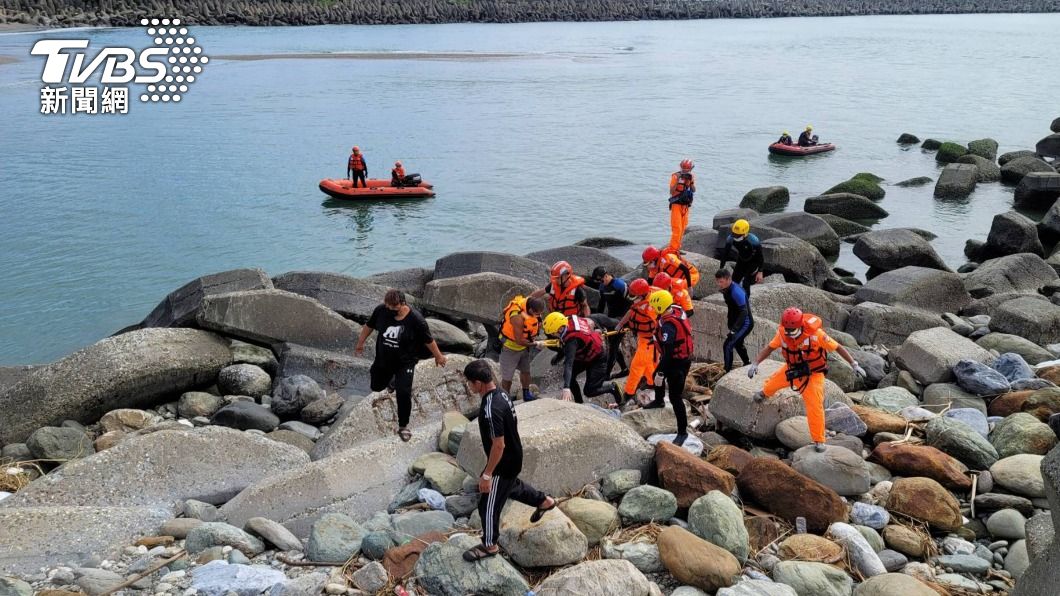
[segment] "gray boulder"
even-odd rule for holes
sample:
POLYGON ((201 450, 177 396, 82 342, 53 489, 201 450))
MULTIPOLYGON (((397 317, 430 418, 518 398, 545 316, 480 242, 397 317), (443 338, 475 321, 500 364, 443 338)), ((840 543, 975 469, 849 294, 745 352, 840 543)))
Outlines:
MULTIPOLYGON (((716 230, 702 226, 688 226, 682 240, 682 248, 696 253, 706 255, 717 255, 722 249, 724 245, 727 232, 722 233, 716 230)), ((753 212, 753 216, 757 216, 757 212, 753 212)))
POLYGON ((26 445, 35 459, 63 462, 88 457, 96 452, 91 439, 82 431, 74 428, 44 427, 33 432, 26 441, 26 445))
POLYGON ((750 551, 748 530, 744 524, 742 511, 729 496, 718 490, 713 490, 693 501, 688 512, 688 522, 690 531, 701 538, 732 553, 741 563, 746 561, 750 551))
POLYGON ((259 430, 265 432, 273 431, 280 424, 280 419, 268 408, 250 401, 238 400, 222 407, 210 419, 210 424, 241 430, 259 430))
POLYGON ((1014 194, 1014 202, 1015 206, 1039 211, 1047 209, 1053 205, 1060 196, 1060 173, 1053 171, 1048 172, 1032 172, 1023 177, 1018 184, 1014 194))
POLYGON ((902 133, 897 140, 897 144, 919 144, 921 141, 916 135, 909 133, 902 133))
POLYGON ((987 410, 985 400, 981 397, 967 392, 955 383, 934 383, 927 386, 923 393, 921 406, 929 411, 938 413, 944 410, 961 409, 974 409, 986 415, 987 410))
POLYGON ((910 372, 919 383, 926 384, 946 382, 954 378, 954 367, 960 360, 967 360, 979 363, 985 363, 993 360, 993 355, 967 338, 963 337, 944 327, 912 332, 896 353, 895 360, 898 366, 910 372))
POLYGON ((1016 335, 997 332, 992 332, 976 340, 977 345, 989 350, 995 350, 999 353, 1012 353, 1019 354, 1029 365, 1035 365, 1049 360, 1053 360, 1054 356, 1047 350, 1024 338, 1016 335))
POLYGON ((974 190, 979 177, 979 170, 975 165, 963 163, 949 163, 942 171, 939 177, 934 190, 934 197, 941 199, 961 199, 971 194, 974 190))
MULTIPOLYGON (((490 325, 496 325, 505 305, 516 295, 528 295, 540 287, 544 287, 544 282, 538 285, 516 277, 495 273, 487 272, 466 275, 458 277, 437 278, 426 285, 422 302, 425 309, 452 317, 471 320, 490 325)), ((537 261, 529 261, 538 265, 537 261)))
POLYGON ((262 565, 230 564, 222 560, 214 560, 192 570, 191 589, 204 596, 257 596, 286 581, 284 572, 262 565))
MULTIPOLYGON (((438 259, 435 264, 433 281, 484 273, 495 273, 529 282, 536 287, 542 287, 548 282, 551 263, 546 264, 534 259, 503 253, 483 251, 453 253, 438 259)), ((425 287, 425 293, 429 290, 425 287)))
POLYGON ((939 327, 945 325, 940 316, 923 310, 898 307, 872 302, 862 302, 851 309, 847 324, 846 331, 855 337, 858 342, 863 345, 880 344, 890 346, 897 346, 902 344, 908 336, 917 331, 939 327))
POLYGON ((889 305, 920 309, 935 313, 958 312, 971 302, 971 297, 967 292, 960 276, 952 272, 931 268, 915 266, 908 266, 883 273, 868 281, 855 295, 857 302, 872 302, 889 305))
POLYGON ((212 295, 205 298, 196 320, 200 326, 249 341, 271 345, 290 342, 322 349, 352 351, 360 331, 359 325, 346 319, 313 299, 280 290, 258 290, 212 295))
POLYGON ((108 338, 72 354, 54 363, 39 367, 12 386, 0 392, 0 411, 4 412, 4 424, 0 425, 0 445, 24 441, 37 428, 58 424, 67 419, 87 423, 94 422, 113 409, 150 407, 180 393, 213 383, 219 371, 231 362, 231 353, 225 340, 211 333, 192 329, 143 329, 108 338))
POLYGON ((1020 298, 1006 302, 999 307, 996 315, 991 322, 991 329, 1000 332, 1020 336, 1040 346, 1060 342, 1060 307, 1049 302, 1027 297, 1029 298, 1020 298))
MULTIPOLYGON (((735 369, 721 378, 716 386, 710 406, 710 413, 727 428, 736 430, 750 437, 758 439, 774 439, 777 424, 784 419, 805 414, 805 408, 802 399, 794 391, 784 390, 767 400, 756 402, 752 399, 753 394, 761 388, 764 380, 780 368, 781 363, 773 360, 762 361, 755 379, 747 379, 747 367, 735 369)), ((825 402, 826 408, 836 403, 844 403, 850 406, 850 401, 838 386, 826 379, 825 402)))
MULTIPOLYGON (((1048 244, 1060 240, 1060 200, 1054 200, 1047 209, 1044 215, 1037 225, 1039 238, 1048 244)), ((1056 259, 1050 259, 1050 264, 1054 263, 1056 259)), ((1055 248, 1051 257, 1057 254, 1055 248)))
POLYGON ((1060 158, 1060 133, 1054 133, 1044 138, 1037 143, 1035 149, 1036 153, 1044 157, 1056 158, 1060 158))
POLYGON ((574 564, 584 559, 588 549, 586 537, 570 519, 559 509, 546 514, 539 522, 531 523, 530 518, 536 508, 513 500, 505 506, 501 519, 498 542, 512 561, 524 568, 553 567, 574 564))
POLYGON ((1044 256, 1044 251, 1034 222, 1026 217, 1014 211, 1009 211, 996 215, 993 219, 987 241, 977 257, 988 259, 1020 253, 1032 253, 1039 256, 1044 256))
POLYGON ((427 318, 426 321, 430 330, 431 335, 437 343, 440 350, 447 353, 453 352, 460 353, 472 353, 475 347, 475 341, 464 331, 458 327, 440 319, 432 318, 427 318))
POLYGON ((841 239, 850 241, 850 237, 868 232, 872 229, 867 226, 846 219, 835 215, 824 213, 826 214, 817 214, 821 219, 828 223, 841 239))
MULTIPOLYGON (((362 323, 367 321, 374 309, 383 303, 383 299, 389 288, 387 286, 340 274, 323 272, 295 271, 282 274, 272 279, 275 288, 311 298, 328 308, 348 318, 354 319, 362 323)), ((411 304, 415 304, 415 297, 406 297, 411 304)))
POLYGON ((917 187, 927 185, 934 181, 932 178, 925 176, 920 176, 898 182, 894 185, 901 187, 917 187))
POLYGON ((985 396, 993 396, 1008 392, 1010 388, 1009 382, 1003 374, 981 362, 963 359, 954 365, 953 372, 958 385, 963 389, 976 395, 985 396))
POLYGON ((262 269, 236 269, 204 276, 191 281, 171 293, 157 305, 140 324, 141 328, 156 327, 181 327, 193 322, 204 298, 209 295, 240 291, 271 289, 273 284, 262 269))
POLYGON ((229 546, 240 551, 249 558, 264 552, 265 546, 261 540, 236 527, 220 522, 208 522, 195 527, 187 535, 185 549, 193 555, 215 546, 229 546))
POLYGON ((843 447, 826 445, 824 452, 817 452, 814 446, 807 445, 796 450, 792 457, 792 469, 830 488, 843 496, 854 496, 864 494, 872 488, 868 470, 861 456, 843 447))
POLYGON ((556 248, 537 251, 524 255, 529 259, 546 265, 550 268, 554 263, 562 260, 570 263, 575 273, 588 279, 595 267, 602 266, 615 276, 620 277, 632 269, 623 262, 602 249, 582 246, 565 246, 556 248))
POLYGON ((904 388, 896 386, 890 386, 867 391, 862 398, 862 404, 892 413, 896 413, 905 408, 918 406, 919 401, 916 396, 904 388))
POLYGON ((345 562, 360 551, 361 541, 367 532, 349 516, 339 513, 326 513, 313 523, 305 549, 307 559, 311 561, 326 562, 345 562))
POLYGON ((1010 383, 1021 380, 1035 378, 1035 374, 1026 361, 1018 354, 1010 353, 1003 353, 995 360, 990 365, 990 367, 1003 375, 1010 383))
POLYGON ((968 154, 958 158, 957 163, 974 165, 977 170, 977 182, 981 183, 986 182, 995 182, 1001 180, 1001 169, 993 160, 985 158, 981 156, 972 154, 968 154))
POLYGON ((783 275, 786 281, 820 287, 833 276, 830 265, 818 249, 803 240, 794 237, 786 238, 769 238, 762 241, 763 260, 763 271, 767 274, 777 273, 783 275))
POLYGON ((416 563, 414 573, 418 582, 429 594, 441 596, 463 596, 467 594, 524 595, 530 588, 520 573, 503 557, 492 557, 484 559, 472 565, 462 559, 463 552, 481 542, 478 538, 463 534, 456 534, 447 541, 433 543, 427 546, 416 563))
POLYGON ((1002 165, 1001 172, 1002 180, 1007 183, 1012 184, 1019 184, 1023 177, 1033 172, 1057 173, 1050 165, 1040 158, 1035 156, 1026 156, 1013 159, 1002 165))
MULTIPOLYGON (((756 321, 762 320, 779 321, 784 310, 794 305, 798 305, 805 312, 816 314, 824 320, 825 326, 838 329, 844 328, 847 322, 849 306, 836 302, 834 295, 826 291, 794 283, 777 283, 765 285, 755 286, 752 291, 753 299, 751 303, 752 313, 756 321)), ((720 305, 724 305, 724 298, 719 294, 701 301, 720 305)))
MULTIPOLYGON (((412 410, 409 427, 435 425, 446 411, 458 411, 467 417, 475 416, 481 399, 467 388, 462 375, 463 368, 474 359, 461 355, 450 355, 445 367, 437 367, 433 360, 422 361, 415 367, 412 391, 412 410)), ((336 419, 322 439, 318 441, 313 453, 314 459, 322 459, 363 443, 383 437, 391 436, 397 431, 397 402, 394 394, 384 391, 369 394, 364 400, 350 400, 338 414, 336 419)))
POLYGON ((203 427, 183 430, 164 430, 127 438, 116 445, 91 457, 66 464, 61 469, 43 477, 4 501, 5 506, 40 506, 58 503, 82 506, 160 507, 175 511, 184 500, 192 499, 215 504, 225 502, 255 482, 308 462, 308 456, 296 448, 250 434, 219 427, 203 427))
POLYGON ((673 517, 677 511, 677 501, 674 494, 659 487, 648 485, 641 485, 630 490, 623 496, 618 509, 619 514, 626 525, 649 523, 661 523, 673 517))
POLYGON ((997 451, 1000 459, 1023 453, 1044 455, 1056 445, 1057 438, 1047 424, 1043 423, 1031 414, 1024 412, 1019 412, 1008 416, 997 424, 989 437, 991 443, 997 451))
POLYGON ((280 347, 278 371, 276 376, 280 378, 304 375, 315 381, 324 391, 336 393, 343 397, 360 396, 370 393, 370 369, 374 355, 374 342, 369 341, 365 350, 365 357, 357 357, 351 353, 322 350, 296 344, 285 343, 280 347))
POLYGON ((1013 160, 1025 157, 1034 157, 1036 158, 1040 157, 1036 152, 1029 150, 1016 150, 1018 151, 1007 152, 999 156, 997 162, 998 160, 999 165, 1004 166, 1013 160))
MULTIPOLYGON (((630 561, 610 559, 584 562, 563 570, 550 576, 538 586, 534 594, 541 596, 563 596, 575 594, 638 596, 651 596, 657 593, 658 588, 652 589, 654 585, 630 561)), ((639 543, 629 543, 623 546, 635 546, 639 543)))
POLYGON ((633 246, 633 243, 627 240, 609 236, 591 236, 574 243, 574 246, 583 246, 593 248, 604 249, 633 246))
POLYGON ((386 510, 393 496, 407 484, 409 462, 437 448, 437 429, 421 427, 413 430, 413 438, 407 444, 392 434, 373 441, 363 443, 319 461, 292 466, 257 480, 225 504, 221 511, 229 522, 238 526, 244 525, 252 518, 260 516, 280 523, 301 539, 308 536, 312 524, 322 515, 329 512, 342 513, 358 521, 364 521, 372 512, 386 510))
POLYGON ((773 227, 793 235, 807 242, 815 247, 824 255, 836 255, 839 251, 839 237, 826 222, 812 214, 801 212, 790 212, 761 216, 753 222, 752 226, 763 225, 773 227))
POLYGON ((869 199, 860 195, 848 193, 836 193, 807 198, 804 204, 804 209, 807 213, 816 214, 829 214, 852 220, 879 220, 890 214, 883 208, 869 199))
POLYGON ((272 380, 268 373, 257 366, 249 364, 233 364, 222 369, 218 374, 217 385, 220 392, 224 395, 245 395, 256 399, 269 393, 272 386, 272 380))
POLYGON ((973 298, 980 298, 992 295, 1013 292, 1035 292, 1040 288, 1060 278, 1055 270, 1039 256, 1026 253, 1020 253, 989 260, 983 263, 974 271, 965 276, 965 287, 973 298))
POLYGON ((411 295, 421 297, 425 286, 433 277, 433 269, 417 267, 375 274, 362 278, 371 283, 389 288, 398 289, 411 295))
POLYGON ((288 530, 284 527, 276 522, 262 517, 256 517, 248 520, 245 525, 245 529, 255 534, 282 551, 303 551, 303 544, 288 530))
POLYGON ((736 220, 741 219, 751 220, 756 218, 760 215, 758 211, 748 208, 741 207, 726 209, 716 212, 712 220, 712 229, 723 232, 723 236, 729 233, 731 226, 736 220))
POLYGON ((997 158, 998 142, 990 138, 975 140, 968 143, 968 148, 969 154, 981 157, 992 162, 997 158))
POLYGON ((805 596, 850 596, 853 590, 853 581, 849 575, 840 569, 825 563, 789 561, 782 561, 773 568, 773 577, 778 583, 785 584, 794 588, 797 594, 805 596))
POLYGON ((768 213, 782 211, 786 208, 790 198, 789 190, 783 186, 771 186, 769 187, 755 188, 745 194, 740 203, 740 208, 752 209, 759 213, 768 213))
POLYGON ((276 415, 285 418, 296 418, 304 407, 313 402, 325 398, 325 392, 313 379, 305 375, 296 375, 278 379, 272 397, 270 408, 276 415))
MULTIPOLYGON (((633 429, 607 414, 586 406, 557 400, 544 399, 517 405, 517 412, 524 454, 521 479, 550 494, 564 494, 598 480, 611 470, 626 469, 637 469, 646 474, 655 450, 639 436, 633 429), (602 451, 592 447, 604 443, 610 447, 602 451), (573 453, 581 454, 576 459, 568 456, 573 453)), ((473 476, 478 476, 485 464, 486 455, 483 451, 477 424, 470 424, 461 441, 457 458, 464 471, 473 476)))
POLYGON ((945 270, 949 270, 929 243, 920 236, 907 229, 890 229, 870 232, 859 237, 854 247, 854 254, 867 265, 881 271, 888 271, 908 266, 917 266, 945 270))
POLYGON ((987 470, 998 461, 998 455, 996 450, 989 442, 973 428, 953 418, 937 417, 928 422, 926 429, 926 443, 955 458, 967 465, 973 470, 987 470))
POLYGON ((141 536, 154 535, 166 520, 172 517, 173 512, 164 508, 131 507, 13 506, 5 506, 0 508, 0 573, 31 577, 39 575, 42 567, 86 564, 94 557, 111 557, 120 554, 121 549, 141 536))

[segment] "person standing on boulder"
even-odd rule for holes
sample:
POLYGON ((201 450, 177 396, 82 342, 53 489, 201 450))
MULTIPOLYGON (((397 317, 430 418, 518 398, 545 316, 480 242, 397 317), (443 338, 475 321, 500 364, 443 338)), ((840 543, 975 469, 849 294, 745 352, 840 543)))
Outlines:
POLYGON ((398 414, 398 434, 405 443, 411 439, 411 433, 407 427, 411 416, 412 392, 414 369, 425 346, 433 356, 438 367, 445 366, 447 360, 438 347, 422 314, 410 307, 401 291, 391 288, 385 295, 383 303, 375 308, 368 321, 362 328, 355 349, 355 354, 362 357, 365 342, 373 332, 378 331, 375 358, 370 369, 370 387, 372 391, 393 390, 396 395, 398 414))
POLYGON ((754 394, 753 398, 757 403, 770 398, 783 389, 789 388, 801 394, 804 403, 809 429, 816 451, 821 452, 825 451, 825 378, 827 371, 827 353, 836 352, 851 365, 856 375, 864 378, 866 373, 845 348, 825 333, 821 318, 794 307, 790 307, 784 311, 776 334, 767 346, 759 353, 747 372, 748 378, 756 376, 758 366, 776 349, 782 349, 785 362, 766 382, 763 388, 754 394))
POLYGON ((574 315, 585 316, 590 315, 590 308, 583 287, 586 281, 582 277, 574 275, 572 266, 566 261, 557 261, 550 270, 550 281, 544 288, 540 288, 531 293, 529 298, 537 298, 548 297, 549 310, 568 316, 574 315))
POLYGON ((480 434, 487 461, 478 481, 480 496, 478 508, 482 525, 482 543, 466 551, 462 556, 466 561, 473 562, 497 555, 500 549, 497 544, 501 513, 509 497, 535 508, 530 518, 531 524, 540 521, 546 513, 557 506, 558 501, 517 478, 522 471, 523 451, 518 430, 516 410, 507 394, 496 386, 490 365, 487 361, 480 359, 468 364, 464 369, 463 374, 470 389, 481 396, 478 418, 480 434))
POLYGON ((679 165, 679 170, 671 175, 669 185, 670 198, 668 202, 670 214, 671 236, 667 249, 676 252, 681 250, 682 239, 689 222, 690 209, 694 199, 695 187, 695 176, 692 172, 695 163, 690 159, 683 159, 679 165))
POLYGON ((759 238, 750 232, 750 223, 744 219, 738 219, 731 225, 731 232, 727 237, 724 247, 719 252, 717 258, 721 262, 719 269, 724 269, 731 256, 735 251, 735 261, 731 279, 741 285, 745 295, 749 300, 751 293, 751 285, 762 282, 763 274, 764 256, 759 238))
POLYGON ((754 323, 746 295, 742 287, 738 284, 733 283, 732 274, 727 268, 723 268, 715 273, 716 283, 722 294, 727 307, 727 321, 728 333, 723 345, 724 365, 725 372, 731 371, 733 367, 733 351, 739 355, 744 366, 748 365, 750 360, 744 341, 754 327, 754 323))

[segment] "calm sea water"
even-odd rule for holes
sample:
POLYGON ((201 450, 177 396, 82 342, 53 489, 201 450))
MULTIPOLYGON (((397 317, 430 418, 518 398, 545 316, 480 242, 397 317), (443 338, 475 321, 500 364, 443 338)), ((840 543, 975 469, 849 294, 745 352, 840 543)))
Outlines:
MULTIPOLYGON (((893 143, 901 131, 962 142, 987 136, 999 139, 1002 151, 1032 147, 1057 115, 1056 39, 1060 14, 890 17, 628 23, 192 29, 212 61, 179 105, 135 105, 126 117, 48 117, 38 114, 41 61, 27 53, 40 34, 0 35, 0 53, 21 59, 0 69, 0 364, 47 362, 141 319, 166 293, 198 275, 237 267, 260 266, 272 275, 299 268, 359 274, 423 265, 451 251, 481 249, 523 253, 597 235, 614 235, 638 242, 663 241, 668 236, 665 190, 668 175, 684 155, 696 159, 700 183, 691 223, 709 225, 714 211, 734 206, 751 187, 783 183, 792 190, 791 209, 856 172, 873 171, 891 182, 939 172, 931 155, 893 143), (342 205, 326 199, 315 186, 320 178, 343 175, 350 145, 364 148, 372 175, 384 175, 395 158, 436 184, 439 197, 416 203, 342 205), (222 60, 225 54, 356 52, 514 52, 507 59, 415 60, 222 60), (764 149, 784 128, 796 133, 808 122, 839 151, 804 161, 771 161, 764 149)), ((877 227, 920 226, 940 234, 934 245, 953 267, 961 265, 964 239, 985 236, 992 216, 1011 207, 1011 189, 992 183, 961 203, 933 201, 931 186, 907 190, 888 185, 883 204, 892 214, 877 227)), ((89 36, 93 45, 145 45, 142 29, 44 34, 55 37, 89 36)), ((845 244, 839 264, 863 272, 845 244)))

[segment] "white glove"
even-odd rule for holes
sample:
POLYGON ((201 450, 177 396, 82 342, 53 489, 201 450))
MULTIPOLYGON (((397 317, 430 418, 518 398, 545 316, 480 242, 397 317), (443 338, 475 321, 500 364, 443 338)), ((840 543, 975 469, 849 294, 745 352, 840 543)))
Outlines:
POLYGON ((752 363, 748 369, 747 374, 748 378, 754 378, 754 377, 757 373, 758 368, 758 364, 756 363, 752 363))
POLYGON ((573 400, 573 395, 570 389, 563 389, 561 395, 561 399, 568 402, 573 400))
POLYGON ((865 378, 867 375, 866 371, 862 367, 859 363, 855 362, 853 365, 853 370, 856 375, 861 378, 865 378))

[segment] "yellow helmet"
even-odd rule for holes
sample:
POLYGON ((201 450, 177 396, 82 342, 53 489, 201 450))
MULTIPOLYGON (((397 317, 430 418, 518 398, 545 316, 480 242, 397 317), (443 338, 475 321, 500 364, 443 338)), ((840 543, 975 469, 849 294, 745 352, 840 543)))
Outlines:
POLYGON ((655 311, 659 315, 661 315, 673 304, 674 300, 672 295, 669 291, 663 290, 657 290, 650 295, 649 300, 649 304, 655 311))
POLYGON ((789 136, 790 132, 786 130, 781 133, 785 136, 789 136))
POLYGON ((748 221, 744 219, 737 219, 732 225, 731 230, 734 235, 741 236, 748 234, 750 229, 750 225, 748 221))
POLYGON ((559 312, 550 312, 545 318, 543 322, 543 329, 546 335, 557 335, 560 329, 568 325, 568 318, 559 312))
POLYGON ((806 131, 812 131, 813 129, 812 125, 808 124, 806 127, 806 131))

